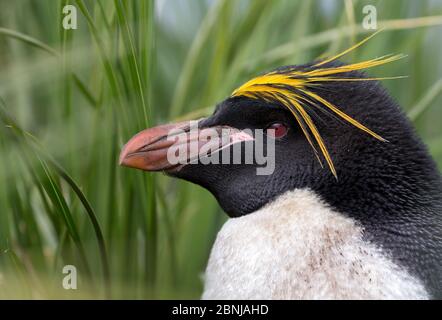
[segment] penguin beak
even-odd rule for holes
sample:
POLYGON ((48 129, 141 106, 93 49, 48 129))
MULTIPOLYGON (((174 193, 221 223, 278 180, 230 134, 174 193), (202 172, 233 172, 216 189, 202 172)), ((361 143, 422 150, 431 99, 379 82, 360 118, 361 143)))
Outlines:
POLYGON ((139 169, 146 171, 158 171, 170 169, 171 166, 167 160, 167 149, 173 145, 173 140, 166 139, 167 135, 172 136, 174 131, 185 130, 188 126, 188 122, 184 123, 168 124, 147 129, 140 132, 131 138, 122 149, 119 160, 119 165, 139 169))
POLYGON ((254 140, 251 135, 238 129, 227 126, 215 126, 200 128, 196 125, 191 125, 199 122, 182 122, 174 124, 167 124, 147 129, 140 132, 130 139, 122 149, 118 163, 122 166, 139 169, 145 171, 163 171, 170 172, 179 171, 181 168, 190 163, 195 163, 195 159, 202 156, 207 156, 207 150, 212 154, 238 142, 254 140), (186 150, 184 158, 178 163, 169 160, 170 153, 173 146, 174 150, 186 150), (205 153, 201 154, 203 149, 205 153))

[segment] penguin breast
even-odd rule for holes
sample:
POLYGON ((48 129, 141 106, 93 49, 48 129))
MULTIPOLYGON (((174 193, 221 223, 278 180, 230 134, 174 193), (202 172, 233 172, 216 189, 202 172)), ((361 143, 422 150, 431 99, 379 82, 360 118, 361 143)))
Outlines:
POLYGON ((387 252, 364 238, 364 230, 356 221, 332 209, 312 191, 306 188, 287 192, 257 211, 248 215, 228 220, 219 232, 211 252, 205 276, 203 299, 426 299, 430 297, 421 281, 408 273, 406 269, 394 263, 387 252))

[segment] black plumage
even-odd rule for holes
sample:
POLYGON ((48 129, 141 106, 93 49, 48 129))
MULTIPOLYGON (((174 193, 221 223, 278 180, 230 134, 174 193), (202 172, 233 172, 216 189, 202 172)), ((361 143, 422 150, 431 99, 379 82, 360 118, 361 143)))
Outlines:
MULTIPOLYGON (((213 115, 200 121, 199 128, 226 126, 241 129, 264 129, 273 123, 283 123, 289 128, 288 135, 276 140, 276 164, 274 173, 270 175, 256 175, 256 165, 240 164, 228 164, 210 165, 196 164, 183 166, 180 170, 166 170, 169 174, 203 186, 212 193, 229 216, 236 217, 250 214, 289 190, 309 188, 318 194, 335 210, 353 219, 363 227, 365 238, 379 247, 397 264, 403 267, 422 281, 433 298, 442 298, 442 183, 440 174, 426 147, 415 132, 410 122, 398 105, 389 95, 378 81, 331 81, 309 88, 312 92, 320 96, 388 141, 381 141, 343 120, 325 108, 306 108, 321 135, 336 168, 336 177, 320 164, 304 134, 287 108, 276 101, 267 101, 258 97, 233 96, 218 104, 213 115)), ((292 70, 308 71, 315 68, 315 64, 282 67, 277 71, 292 70)), ((366 78, 365 74, 358 70, 340 74, 341 78, 356 79, 366 78)), ((320 68, 331 68, 343 66, 340 62, 329 62, 320 68)))
MULTIPOLYGON (((227 213, 233 217, 251 213, 286 191, 298 188, 310 188, 322 196, 328 203, 339 211, 355 219, 364 227, 367 239, 387 250, 395 261, 423 280, 434 298, 442 298, 442 186, 440 174, 427 149, 398 105, 377 81, 331 82, 313 90, 351 116, 389 141, 381 142, 327 113, 316 112, 310 115, 316 120, 317 126, 328 148, 337 169, 338 179, 320 166, 307 142, 289 113, 281 106, 242 97, 230 98, 218 105, 214 115, 201 122, 201 126, 228 125, 238 128, 261 128, 274 121, 281 121, 291 125, 289 135, 276 143, 276 171, 270 176, 257 176, 253 167, 245 165, 188 166, 176 175, 185 179, 201 184, 213 193, 227 213)), ((354 71, 343 76, 356 78, 367 77, 363 73, 354 71)), ((308 66, 295 67, 303 69, 308 66)))

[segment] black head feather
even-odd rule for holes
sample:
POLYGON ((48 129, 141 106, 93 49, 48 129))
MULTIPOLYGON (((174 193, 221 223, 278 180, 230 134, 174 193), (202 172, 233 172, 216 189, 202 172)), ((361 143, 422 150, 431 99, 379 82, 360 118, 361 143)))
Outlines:
MULTIPOLYGON (((318 109, 310 113, 327 147, 337 172, 338 180, 329 171, 320 165, 304 135, 288 110, 283 105, 254 97, 233 96, 218 105, 213 115, 200 122, 200 126, 227 125, 241 129, 248 128, 252 129, 263 128, 274 122, 286 123, 289 127, 289 135, 276 142, 276 165, 274 173, 268 176, 257 176, 254 165, 190 165, 174 175, 201 185, 211 191, 231 218, 251 213, 287 191, 299 188, 308 188, 314 191, 336 210, 358 221, 364 228, 367 239, 384 248, 399 263, 424 280, 434 297, 442 298, 442 187, 440 174, 426 147, 418 137, 409 121, 396 103, 377 81, 358 81, 338 82, 330 81, 310 89, 388 141, 383 143, 329 112, 318 109)), ((365 74, 356 70, 340 75, 347 78, 365 78, 365 74)), ((284 67, 296 70, 310 70, 311 65, 284 67)), ((330 62, 327 67, 343 65, 336 62, 330 62)))

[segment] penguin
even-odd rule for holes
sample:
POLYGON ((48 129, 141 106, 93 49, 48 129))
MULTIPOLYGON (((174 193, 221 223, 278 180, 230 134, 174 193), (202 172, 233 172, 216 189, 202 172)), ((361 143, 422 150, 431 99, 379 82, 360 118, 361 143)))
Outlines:
MULTIPOLYGON (((273 173, 265 175, 257 174, 258 163, 205 163, 190 161, 185 164, 172 164, 167 156, 175 142, 168 138, 177 131, 190 132, 188 123, 168 124, 144 130, 136 135, 123 147, 120 157, 120 165, 148 171, 162 171, 171 176, 200 185, 212 194, 229 217, 219 232, 211 251, 205 274, 203 299, 442 299, 442 188, 441 177, 436 164, 403 111, 382 86, 379 79, 368 76, 363 69, 396 60, 390 57, 352 64, 339 63, 338 57, 302 65, 281 67, 250 80, 217 105, 212 115, 197 121, 197 133, 212 129, 230 128, 230 143, 220 144, 218 151, 255 144, 254 132, 261 129, 274 145, 275 156, 273 173)), ((183 146, 196 141, 199 151, 204 143, 198 135, 188 134, 183 146)))

